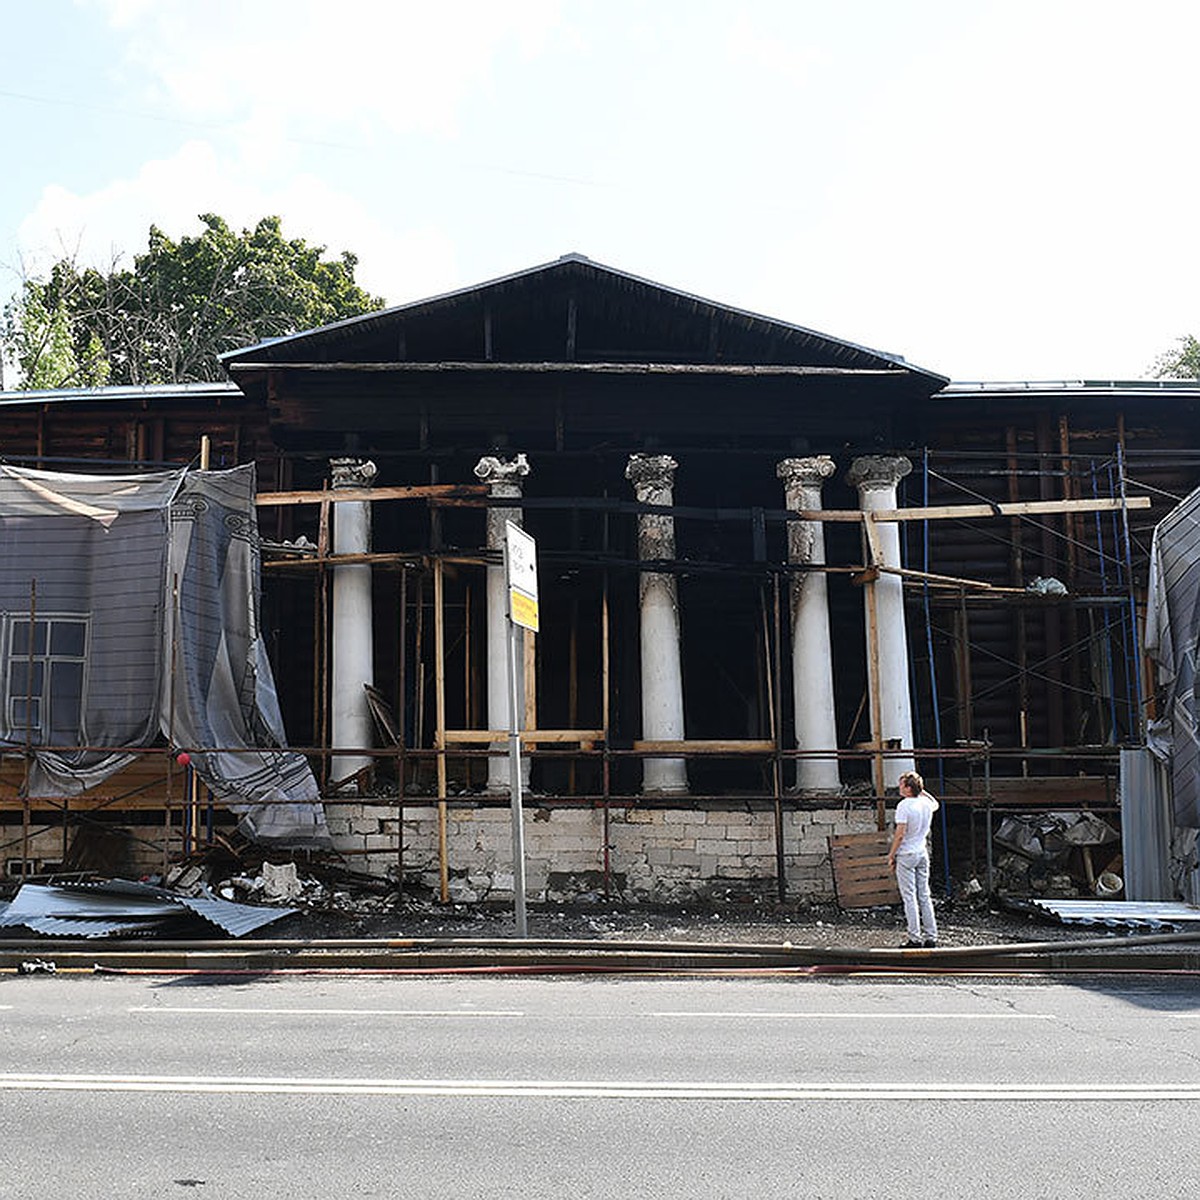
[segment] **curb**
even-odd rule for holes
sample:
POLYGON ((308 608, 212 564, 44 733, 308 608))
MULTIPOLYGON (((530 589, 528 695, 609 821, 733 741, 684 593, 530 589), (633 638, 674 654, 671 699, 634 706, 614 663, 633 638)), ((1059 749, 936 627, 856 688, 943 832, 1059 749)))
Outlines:
POLYGON ((36 973, 149 974, 407 973, 616 974, 642 973, 705 974, 756 972, 832 975, 1121 973, 1154 974, 1200 973, 1200 948, 1177 944, 1199 940, 1193 935, 1177 938, 1169 936, 1088 941, 902 950, 732 944, 592 941, 546 942, 493 940, 474 942, 449 939, 278 941, 244 942, 101 943, 61 939, 0 942, 0 972, 36 973), (31 971, 22 971, 23 964, 42 964, 31 971))

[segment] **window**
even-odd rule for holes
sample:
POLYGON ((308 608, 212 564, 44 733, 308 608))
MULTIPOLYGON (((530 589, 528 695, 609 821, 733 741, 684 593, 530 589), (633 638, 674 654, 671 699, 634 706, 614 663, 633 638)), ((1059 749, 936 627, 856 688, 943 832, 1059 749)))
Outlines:
POLYGON ((5 681, 5 715, 10 742, 28 738, 41 745, 68 745, 78 743, 81 735, 89 621, 85 614, 47 614, 31 623, 27 618, 10 616, 8 620, 7 677, 5 681))

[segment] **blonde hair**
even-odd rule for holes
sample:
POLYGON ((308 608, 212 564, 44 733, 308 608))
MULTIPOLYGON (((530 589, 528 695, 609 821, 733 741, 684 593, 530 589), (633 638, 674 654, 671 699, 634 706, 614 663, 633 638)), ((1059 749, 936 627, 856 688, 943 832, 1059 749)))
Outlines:
POLYGON ((914 771, 906 771, 899 776, 898 785, 906 785, 918 794, 924 791, 924 782, 922 776, 918 773, 914 771))

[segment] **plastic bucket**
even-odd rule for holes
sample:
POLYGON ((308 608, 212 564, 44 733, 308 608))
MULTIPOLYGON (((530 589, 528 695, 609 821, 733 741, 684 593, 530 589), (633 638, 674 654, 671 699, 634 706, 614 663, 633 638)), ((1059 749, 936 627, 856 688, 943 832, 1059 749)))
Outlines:
POLYGON ((1123 879, 1115 873, 1106 871, 1101 873, 1096 879, 1093 888, 1095 894, 1098 898, 1107 899, 1117 897, 1123 890, 1123 879))

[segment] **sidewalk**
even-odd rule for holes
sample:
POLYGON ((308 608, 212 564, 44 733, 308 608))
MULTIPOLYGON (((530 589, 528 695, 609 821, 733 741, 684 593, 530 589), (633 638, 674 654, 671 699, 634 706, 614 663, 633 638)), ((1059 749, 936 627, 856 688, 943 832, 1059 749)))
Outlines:
POLYGON ((250 977, 280 972, 485 973, 768 973, 800 976, 910 974, 1200 973, 1200 931, 1126 934, 1058 924, 984 906, 940 906, 941 942, 937 949, 901 950, 904 928, 898 908, 843 912, 834 907, 787 911, 648 910, 596 905, 589 910, 530 906, 527 939, 518 942, 512 912, 418 903, 390 912, 302 911, 273 923, 263 936, 221 937, 56 938, 23 936, 11 929, 0 942, 0 973, 135 973, 250 977))

